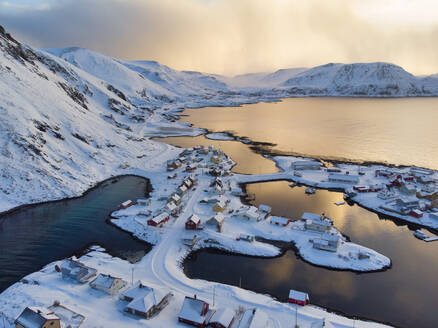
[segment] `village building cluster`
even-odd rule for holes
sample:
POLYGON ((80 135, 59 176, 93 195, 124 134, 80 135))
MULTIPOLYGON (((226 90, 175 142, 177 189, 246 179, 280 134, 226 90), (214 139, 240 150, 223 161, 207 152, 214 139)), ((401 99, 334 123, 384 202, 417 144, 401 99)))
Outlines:
POLYGON ((433 228, 438 228, 438 173, 433 170, 415 167, 386 167, 379 165, 373 165, 337 164, 332 167, 326 167, 320 162, 316 160, 304 160, 296 157, 277 157, 275 159, 282 169, 291 174, 295 182, 302 183, 314 187, 329 189, 344 190, 346 199, 355 201, 379 212, 425 226, 433 228))
MULTIPOLYGON (((97 270, 86 265, 74 258, 64 259, 60 266, 55 266, 56 271, 60 272, 62 279, 79 284, 89 283, 90 287, 109 296, 117 296, 118 301, 124 303, 124 310, 126 314, 145 319, 151 319, 159 315, 169 304, 174 296, 172 291, 164 287, 153 285, 139 280, 133 284, 129 284, 122 279, 109 274, 97 273, 97 270)), ((185 296, 178 314, 175 313, 175 321, 194 327, 227 328, 251 328, 266 327, 270 317, 260 308, 246 308, 241 307, 234 309, 224 306, 215 307, 208 302, 199 298, 195 295, 191 296, 185 296)), ((25 308, 15 320, 15 327, 20 328, 79 328, 86 318, 56 301, 50 307, 44 307, 30 306, 25 308)), ((309 304, 309 295, 291 289, 288 299, 290 303, 302 306, 309 304)))

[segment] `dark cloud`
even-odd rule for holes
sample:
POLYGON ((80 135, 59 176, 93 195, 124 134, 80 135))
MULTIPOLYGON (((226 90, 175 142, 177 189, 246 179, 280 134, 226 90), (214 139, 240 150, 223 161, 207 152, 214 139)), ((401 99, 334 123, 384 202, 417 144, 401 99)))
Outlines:
POLYGON ((369 23, 352 9, 350 0, 321 1, 317 0, 298 1, 272 0, 190 0, 180 1, 158 0, 59 0, 37 9, 33 8, 19 8, 12 10, 0 2, 0 22, 19 38, 37 47, 55 47, 82 46, 115 57, 131 59, 152 59, 179 69, 188 69, 231 74, 252 71, 267 71, 287 67, 307 67, 332 62, 387 61, 398 64, 415 73, 438 72, 437 47, 435 41, 438 36, 438 25, 419 28, 411 26, 384 26, 369 23))

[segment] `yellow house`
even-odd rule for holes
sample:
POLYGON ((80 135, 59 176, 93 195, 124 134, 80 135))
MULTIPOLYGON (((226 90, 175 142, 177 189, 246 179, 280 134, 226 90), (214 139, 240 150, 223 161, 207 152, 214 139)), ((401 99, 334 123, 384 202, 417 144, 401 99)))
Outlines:
POLYGON ((416 193, 416 196, 419 198, 431 200, 435 200, 438 199, 438 192, 432 192, 430 193, 426 192, 420 191, 416 193))
POLYGON ((26 307, 20 315, 15 321, 16 328, 61 328, 60 318, 56 316, 53 312, 47 309, 39 307, 26 307))
POLYGON ((212 207, 213 211, 218 212, 223 212, 226 208, 226 202, 223 200, 221 200, 218 202, 212 207))

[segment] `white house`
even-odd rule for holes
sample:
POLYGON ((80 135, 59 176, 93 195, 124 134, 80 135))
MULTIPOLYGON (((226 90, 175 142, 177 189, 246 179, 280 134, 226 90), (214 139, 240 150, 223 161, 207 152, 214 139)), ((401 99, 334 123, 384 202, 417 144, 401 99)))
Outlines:
POLYGON ((256 308, 252 309, 247 309, 243 314, 237 327, 238 328, 264 328, 269 327, 268 324, 269 318, 267 314, 261 310, 256 308))
POLYGON ((207 221, 206 222, 207 225, 216 226, 219 232, 221 232, 222 228, 225 218, 223 214, 219 212, 217 214, 207 221))
POLYGON ((137 204, 141 206, 148 206, 148 205, 150 201, 149 199, 137 199, 137 204))
POLYGON ((64 279, 71 279, 75 280, 80 283, 85 283, 97 274, 97 270, 93 268, 88 267, 82 263, 76 260, 70 258, 64 260, 61 265, 61 274, 64 279))
POLYGON ((359 181, 359 177, 358 175, 354 175, 337 173, 329 173, 328 177, 328 181, 331 182, 344 183, 353 184, 357 184, 359 181))
POLYGON ((249 220, 250 221, 255 221, 253 222, 261 221, 262 219, 262 218, 256 207, 252 206, 249 207, 249 208, 241 213, 241 216, 249 220))
POLYGON ((294 162, 291 164, 291 168, 295 170, 320 170, 322 166, 323 165, 319 162, 310 160, 304 160, 302 161, 298 161, 294 162))
POLYGON ((126 286, 126 282, 123 279, 100 273, 98 276, 95 280, 90 283, 90 286, 95 289, 98 290, 102 291, 110 295, 112 295, 119 291, 121 289, 126 286))
POLYGON ((320 238, 315 238, 313 241, 313 248, 334 252, 336 252, 338 248, 339 244, 339 235, 337 234, 323 233, 320 238))
POLYGON ((270 219, 270 223, 276 225, 285 227, 286 226, 290 223, 290 219, 282 217, 275 216, 271 216, 270 219))
POLYGON ((333 221, 329 218, 324 215, 319 215, 311 213, 306 212, 302 215, 301 219, 305 221, 305 229, 320 232, 325 232, 330 230, 333 224, 333 221))
POLYGON ((125 311, 148 319, 157 314, 169 303, 169 300, 172 295, 167 289, 163 288, 153 288, 148 286, 139 280, 132 288, 122 294, 121 299, 130 302, 125 306, 125 311))
POLYGON ((234 313, 231 309, 227 308, 220 308, 214 312, 209 321, 209 325, 216 328, 229 328, 233 322, 234 320, 234 313))

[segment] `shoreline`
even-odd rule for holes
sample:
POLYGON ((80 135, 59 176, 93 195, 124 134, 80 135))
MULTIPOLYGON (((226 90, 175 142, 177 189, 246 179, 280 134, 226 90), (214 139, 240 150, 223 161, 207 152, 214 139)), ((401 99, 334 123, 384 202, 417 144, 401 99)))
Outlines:
MULTIPOLYGON (((280 248, 281 252, 277 255, 273 256, 263 256, 242 254, 209 246, 189 252, 185 258, 181 261, 181 269, 188 279, 205 280, 198 278, 194 278, 186 273, 185 262, 191 260, 190 257, 202 252, 209 252, 227 256, 239 256, 247 258, 260 259, 273 259, 281 257, 289 250, 293 251, 297 258, 315 267, 321 268, 334 271, 349 272, 359 275, 369 273, 375 273, 387 271, 389 268, 367 272, 361 272, 345 269, 330 268, 314 264, 311 263, 303 259, 297 254, 293 248, 285 249, 280 248)), ((343 316, 350 319, 358 319, 364 321, 380 323, 386 325, 396 328, 401 328, 388 321, 373 319, 368 317, 355 315, 315 303, 311 303, 308 305, 314 306, 320 309, 325 310, 328 312, 343 316)), ((233 285, 232 286, 252 291, 258 294, 268 295, 277 301, 288 305, 287 301, 283 300, 276 295, 270 293, 264 290, 250 289, 233 285)), ((277 241, 265 240, 267 242, 272 244, 277 241)), ((284 243, 281 240, 276 242, 284 243)), ((225 285, 229 284, 219 283, 225 285)))

